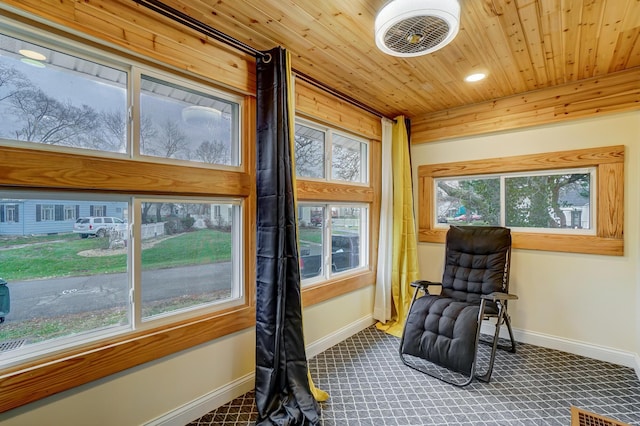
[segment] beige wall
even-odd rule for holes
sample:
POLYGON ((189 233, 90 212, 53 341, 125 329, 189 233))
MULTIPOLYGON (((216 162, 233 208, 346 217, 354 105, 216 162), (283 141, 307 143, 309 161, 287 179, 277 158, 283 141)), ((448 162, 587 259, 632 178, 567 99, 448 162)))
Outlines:
MULTIPOLYGON (((220 389, 252 374, 255 366, 255 329, 251 328, 147 364, 7 412, 0 414, 0 424, 5 426, 62 425, 72 426, 79 425, 106 426, 144 424, 220 389)), ((340 297, 304 309, 304 329, 307 346, 321 347, 324 341, 332 344, 331 336, 355 323, 362 323, 372 316, 374 287, 369 286, 340 297)))
MULTIPOLYGON (((524 250, 514 250, 512 264, 511 291, 521 298, 509 306, 514 328, 518 329, 523 340, 537 341, 541 338, 549 342, 556 340, 619 352, 631 360, 640 352, 640 285, 639 273, 640 193, 640 112, 631 112, 474 137, 468 137, 412 146, 412 159, 415 175, 418 165, 500 157, 613 145, 625 145, 625 256, 619 257, 524 250)), ((420 243, 418 249, 421 274, 428 279, 440 279, 442 272, 443 244, 420 243)))

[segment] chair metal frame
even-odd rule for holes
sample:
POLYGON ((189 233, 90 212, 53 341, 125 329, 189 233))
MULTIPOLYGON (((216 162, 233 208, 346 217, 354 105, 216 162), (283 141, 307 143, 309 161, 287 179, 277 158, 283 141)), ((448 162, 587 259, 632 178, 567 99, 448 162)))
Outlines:
MULTIPOLYGON (((435 372, 422 367, 408 359, 403 352, 403 347, 407 328, 403 328, 399 349, 400 358, 404 364, 411 368, 455 386, 464 387, 471 383, 474 378, 487 383, 489 382, 492 374, 497 349, 507 350, 512 353, 516 353, 516 343, 511 325, 510 317, 507 311, 508 300, 518 300, 516 295, 503 292, 494 292, 480 295, 479 311, 477 318, 477 328, 475 336, 473 359, 469 376, 462 382, 458 382, 435 372), (480 374, 476 373, 479 343, 490 345, 491 349, 488 368, 486 372, 480 374), (495 318, 496 322, 492 340, 485 340, 481 338, 481 331, 482 321, 495 318), (507 326, 510 341, 510 345, 499 345, 499 335, 500 329, 503 324, 507 326), (485 309, 487 302, 493 302, 497 308, 497 314, 487 313, 485 309)), ((438 286, 442 287, 442 283, 423 280, 419 280, 411 283, 415 290, 410 304, 409 313, 421 290, 424 295, 438 297, 438 295, 430 295, 428 286, 438 286)), ((504 291, 508 291, 509 278, 510 272, 511 246, 509 246, 506 258, 502 289, 504 291)))

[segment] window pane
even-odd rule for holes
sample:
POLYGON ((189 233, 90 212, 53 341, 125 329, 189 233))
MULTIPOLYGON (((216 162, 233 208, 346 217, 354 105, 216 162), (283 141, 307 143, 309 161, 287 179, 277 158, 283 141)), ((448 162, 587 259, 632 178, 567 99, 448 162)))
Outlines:
POLYGON ((496 226, 500 224, 500 178, 484 178, 437 180, 436 201, 436 214, 438 223, 445 223, 471 225, 491 225, 496 226))
POLYGON ((332 273, 337 273, 357 268, 363 265, 364 263, 361 257, 361 238, 365 228, 362 224, 363 219, 366 218, 365 209, 357 207, 340 207, 331 207, 332 220, 331 231, 331 267, 332 273))
POLYGON ((505 178, 506 225, 512 227, 590 229, 590 173, 579 173, 577 174, 566 174, 544 175, 505 178))
POLYGON ((3 118, 0 122, 0 137, 12 140, 33 142, 42 144, 122 153, 126 152, 127 116, 126 90, 127 74, 123 71, 0 34, 0 113, 3 118))
POLYGON ((141 106, 140 139, 140 152, 144 155, 222 165, 239 165, 239 137, 238 132, 239 104, 146 76, 142 76, 140 102, 141 106))
POLYGON ((366 182, 368 179, 366 175, 367 153, 367 144, 338 134, 334 134, 332 144, 332 179, 354 182, 366 182))
POLYGON ((300 177, 321 178, 325 178, 325 132, 305 126, 296 124, 295 129, 295 161, 296 175, 300 177))
MULTIPOLYGON (((93 200, 68 198, 64 199, 23 198, 16 193, 0 193, 0 208, 10 206, 15 215, 12 222, 0 221, 0 276, 9 283, 8 312, 2 312, 5 320, 0 329, 0 358, 5 355, 12 356, 16 352, 27 352, 35 349, 34 345, 50 344, 54 341, 63 342, 71 338, 87 338, 89 332, 110 332, 115 326, 129 326, 129 310, 128 250, 121 236, 106 233, 104 238, 97 237, 95 228, 90 236, 75 232, 75 222, 66 219, 64 212, 74 210, 84 217, 88 224, 90 205, 99 203, 105 207, 107 212, 128 211, 128 201, 124 199, 93 200)), ((0 295, 0 312, 6 300, 0 295)), ((121 226, 127 227, 119 216, 121 226)))
POLYGON ((325 275, 323 266, 324 250, 323 238, 324 232, 324 222, 325 208, 321 206, 310 206, 306 205, 299 207, 299 220, 298 235, 300 254, 301 279, 306 279, 325 275))
POLYGON ((143 319, 203 304, 225 301, 239 297, 240 286, 239 267, 240 238, 239 227, 239 206, 234 204, 172 200, 168 202, 144 202, 141 209, 142 219, 141 239, 142 249, 142 315, 143 319))

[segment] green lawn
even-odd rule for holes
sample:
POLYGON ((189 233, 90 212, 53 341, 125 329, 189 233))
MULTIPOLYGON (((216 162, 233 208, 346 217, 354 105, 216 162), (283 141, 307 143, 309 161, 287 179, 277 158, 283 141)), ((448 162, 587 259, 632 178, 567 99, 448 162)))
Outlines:
MULTIPOLYGON (((127 254, 85 257, 77 254, 86 250, 106 250, 108 246, 108 238, 92 238, 82 239, 73 234, 74 239, 61 236, 52 239, 36 237, 31 240, 23 238, 19 244, 12 244, 15 248, 4 245, 0 251, 0 276, 9 282, 13 281, 53 277, 92 275, 107 273, 125 272, 127 268, 127 254)), ((231 234, 213 230, 206 229, 184 233, 167 239, 142 252, 142 269, 156 269, 168 267, 191 265, 230 260, 231 246, 231 234)))

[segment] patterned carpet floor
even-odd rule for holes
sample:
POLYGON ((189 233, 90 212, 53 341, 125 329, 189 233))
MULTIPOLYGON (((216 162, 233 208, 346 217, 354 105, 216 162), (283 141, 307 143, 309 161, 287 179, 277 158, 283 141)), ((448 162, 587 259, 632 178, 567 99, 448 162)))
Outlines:
MULTIPOLYGON (((416 371, 404 365, 398 355, 399 339, 370 327, 309 360, 309 367, 316 386, 330 394, 330 399, 322 404, 321 426, 440 425, 571 425, 571 405, 633 425, 640 425, 640 383, 633 369, 528 344, 518 344, 517 353, 498 351, 492 377, 489 383, 475 381, 463 388, 455 387, 416 371)), ((253 392, 249 392, 199 419, 190 422, 187 426, 240 426, 253 425, 257 416, 253 392)), ((480 366, 487 362, 489 348, 481 344, 480 366)))

